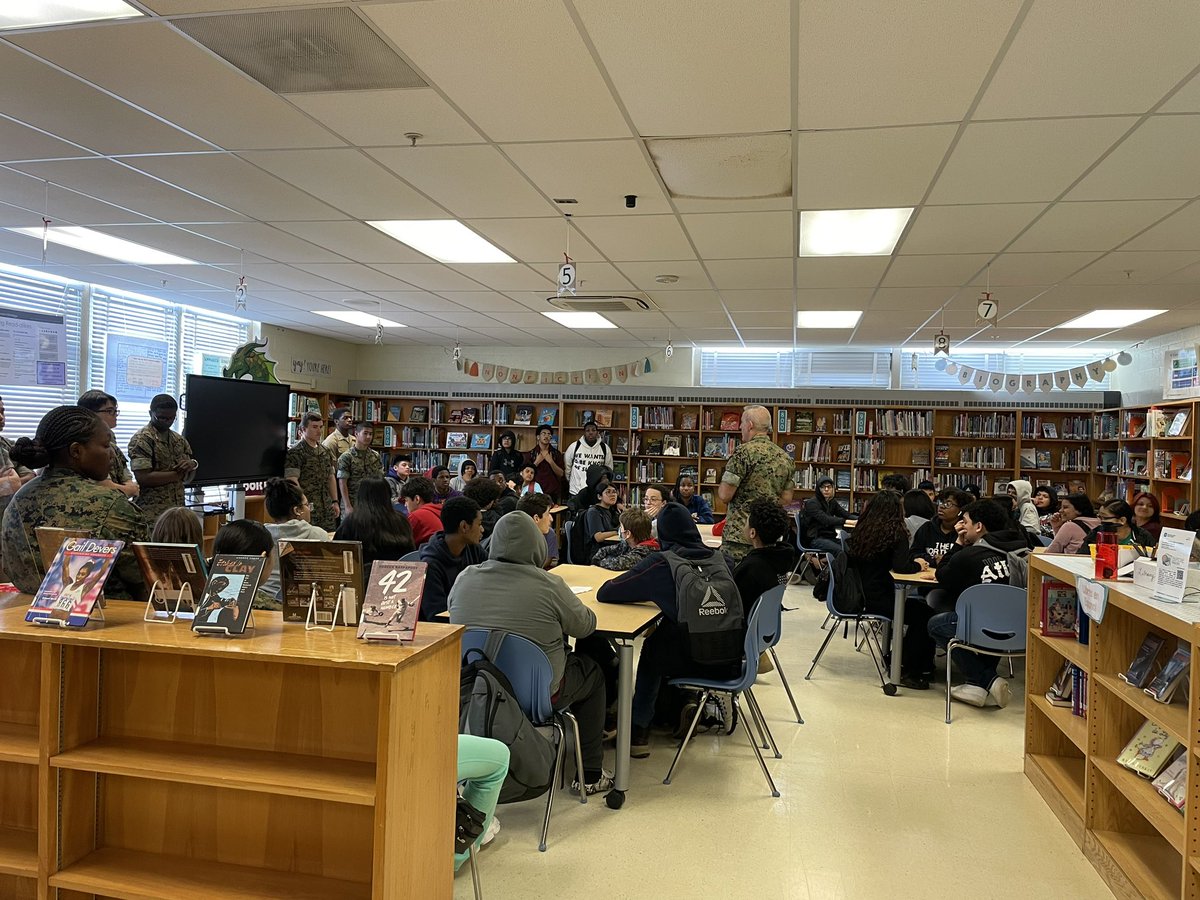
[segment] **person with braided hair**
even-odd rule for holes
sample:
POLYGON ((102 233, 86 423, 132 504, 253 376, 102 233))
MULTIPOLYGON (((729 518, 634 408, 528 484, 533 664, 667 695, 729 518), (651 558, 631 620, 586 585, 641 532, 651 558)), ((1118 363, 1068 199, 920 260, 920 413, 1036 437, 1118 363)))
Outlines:
POLYGON ((45 467, 40 475, 23 486, 12 499, 0 523, 0 549, 6 574, 23 593, 35 593, 44 576, 34 529, 44 526, 87 530, 93 538, 125 541, 105 590, 107 597, 144 600, 147 590, 131 547, 132 542, 149 540, 149 524, 144 514, 121 493, 99 484, 109 476, 112 457, 110 451, 111 431, 95 413, 78 406, 59 406, 45 413, 33 438, 18 438, 11 451, 13 462, 34 469, 45 467))

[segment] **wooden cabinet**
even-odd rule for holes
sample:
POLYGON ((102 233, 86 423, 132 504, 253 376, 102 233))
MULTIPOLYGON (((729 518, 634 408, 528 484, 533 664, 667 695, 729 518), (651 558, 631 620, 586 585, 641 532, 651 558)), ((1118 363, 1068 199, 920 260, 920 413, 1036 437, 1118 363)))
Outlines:
POLYGON ((71 633, 26 625, 23 601, 0 611, 0 675, 7 686, 0 708, 0 897, 61 897, 178 898, 226 897, 237 886, 249 896, 294 899, 451 897, 459 654, 458 627, 424 623, 410 647, 365 645, 348 628, 329 633, 283 627, 279 614, 256 611, 256 634, 240 639, 196 638, 185 623, 170 625, 142 623, 140 605, 110 602, 105 622, 71 633))

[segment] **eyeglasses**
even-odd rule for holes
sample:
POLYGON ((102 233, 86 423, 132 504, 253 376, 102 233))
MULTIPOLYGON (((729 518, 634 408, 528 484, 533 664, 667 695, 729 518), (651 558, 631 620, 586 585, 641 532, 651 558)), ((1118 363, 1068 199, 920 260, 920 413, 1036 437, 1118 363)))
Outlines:
POLYGON ((1100 522, 1114 522, 1118 521, 1118 517, 1110 516, 1098 516, 1100 522))
POLYGON ((944 500, 938 502, 937 506, 941 508, 957 508, 958 504, 954 501, 950 500, 944 500))
POLYGON ((660 498, 653 498, 648 496, 643 499, 644 505, 661 505, 664 501, 660 498))
POLYGON ((110 414, 114 416, 119 416, 120 412, 119 408, 115 407, 107 407, 97 410, 97 413, 101 413, 110 414))

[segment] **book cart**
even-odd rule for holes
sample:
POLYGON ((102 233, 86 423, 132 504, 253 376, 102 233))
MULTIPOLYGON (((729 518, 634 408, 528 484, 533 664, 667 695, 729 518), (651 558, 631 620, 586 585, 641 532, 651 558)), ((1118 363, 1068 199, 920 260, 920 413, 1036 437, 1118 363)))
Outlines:
POLYGON ((1071 638, 1043 636, 1040 629, 1042 581, 1049 579, 1073 584, 1076 575, 1092 575, 1093 561, 1088 557, 1034 555, 1030 563, 1025 751, 1025 774, 1118 898, 1200 899, 1200 708, 1196 696, 1200 611, 1195 603, 1173 604, 1149 600, 1149 591, 1128 582, 1110 582, 1103 622, 1091 624, 1088 645, 1071 638), (1188 789, 1183 815, 1158 794, 1148 781, 1117 763, 1116 758, 1146 719, 1157 724, 1186 747, 1188 789), (1181 641, 1191 647, 1190 698, 1177 697, 1166 705, 1120 679, 1149 631, 1162 636, 1170 647, 1181 641), (1070 709, 1052 705, 1044 694, 1066 660, 1088 673, 1086 716, 1075 716, 1070 709))
POLYGON ((366 645, 348 628, 329 633, 282 627, 279 614, 259 611, 255 636, 228 640, 195 637, 188 628, 143 623, 140 603, 110 602, 105 624, 78 630, 32 628, 23 621, 29 598, 17 595, 0 610, 0 675, 8 687, 0 706, 0 895, 6 898, 221 898, 233 895, 290 900, 338 900, 453 896, 448 852, 453 826, 458 699, 459 627, 423 622, 414 644, 404 647, 366 645))

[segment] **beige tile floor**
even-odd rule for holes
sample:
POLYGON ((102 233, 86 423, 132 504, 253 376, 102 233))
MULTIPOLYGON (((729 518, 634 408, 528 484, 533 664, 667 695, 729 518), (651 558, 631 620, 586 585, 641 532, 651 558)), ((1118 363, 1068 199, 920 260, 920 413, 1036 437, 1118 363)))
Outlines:
MULTIPOLYGON (((563 791, 556 799, 547 853, 536 850, 543 801, 500 807, 502 832, 478 857, 485 899, 561 897, 669 900, 704 897, 804 900, 874 900, 878 898, 1105 898, 1110 892, 1022 773, 1024 675, 1018 662, 1012 703, 1006 710, 969 708, 956 703, 954 725, 944 724, 944 683, 925 693, 905 691, 890 699, 881 693, 869 657, 836 637, 810 682, 803 677, 824 633, 818 629, 825 613, 808 592, 793 587, 785 604, 800 607, 784 614, 784 636, 778 650, 807 724, 796 725, 776 673, 760 676, 756 691, 784 758, 767 760, 782 796, 772 799, 743 734, 694 739, 669 786, 661 784, 675 747, 668 735, 655 736, 651 757, 633 761, 631 789, 624 809, 609 810, 598 796, 582 806, 563 791)), ((467 867, 456 877, 456 899, 473 897, 467 867)))

